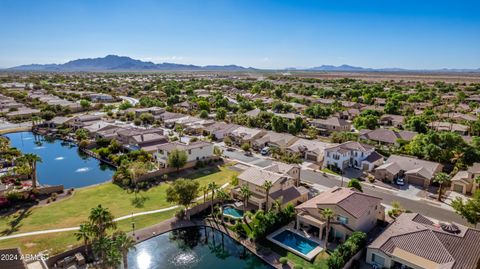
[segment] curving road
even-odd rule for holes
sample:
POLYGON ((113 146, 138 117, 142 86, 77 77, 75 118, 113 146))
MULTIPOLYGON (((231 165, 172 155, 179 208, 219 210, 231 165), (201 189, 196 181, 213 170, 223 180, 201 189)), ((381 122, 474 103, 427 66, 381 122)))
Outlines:
POLYGON ((121 99, 130 103, 134 106, 139 103, 139 100, 135 98, 124 96, 119 96, 121 99))

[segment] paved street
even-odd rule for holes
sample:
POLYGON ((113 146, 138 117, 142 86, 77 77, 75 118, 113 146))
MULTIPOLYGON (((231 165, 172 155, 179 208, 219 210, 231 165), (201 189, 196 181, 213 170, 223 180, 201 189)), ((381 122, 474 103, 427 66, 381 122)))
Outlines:
MULTIPOLYGON (((380 197, 382 198, 384 204, 390 204, 394 201, 398 201, 401 205, 405 209, 420 213, 426 216, 440 220, 446 220, 468 225, 468 223, 457 214, 451 210, 445 209, 432 204, 433 203, 425 200, 414 200, 399 196, 393 191, 369 186, 364 184, 363 189, 364 193, 380 197)), ((302 170, 301 175, 301 179, 303 182, 322 185, 327 187, 340 186, 341 184, 341 179, 337 176, 326 174, 322 172, 316 172, 308 170, 302 170)), ((343 182, 344 186, 346 185, 346 181, 343 182)))

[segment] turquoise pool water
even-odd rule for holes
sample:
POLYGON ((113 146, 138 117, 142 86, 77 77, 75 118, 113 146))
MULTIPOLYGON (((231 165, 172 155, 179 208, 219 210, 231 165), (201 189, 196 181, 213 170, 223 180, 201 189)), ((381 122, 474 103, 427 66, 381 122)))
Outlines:
POLYGON ((230 216, 236 218, 242 218, 243 216, 243 211, 235 208, 231 206, 225 206, 223 209, 223 214, 227 216, 230 216))
POLYGON ((75 188, 87 186, 111 180, 115 169, 108 165, 102 163, 96 159, 88 156, 79 151, 77 146, 72 143, 65 142, 61 140, 53 139, 48 139, 42 136, 33 134, 32 132, 18 132, 4 135, 10 139, 12 147, 15 147, 25 153, 35 153, 41 157, 42 162, 37 164, 37 173, 39 183, 43 185, 56 185, 63 184, 65 188, 75 188))
POLYGON ((151 238, 136 245, 134 250, 129 251, 128 256, 128 269, 215 269, 219 268, 238 269, 271 269, 272 267, 264 262, 248 250, 227 235, 208 227, 195 227, 176 230, 151 238))
POLYGON ((308 253, 314 249, 319 246, 319 244, 312 241, 297 234, 287 230, 285 230, 273 237, 273 239, 281 243, 298 251, 303 254, 307 255, 308 253))

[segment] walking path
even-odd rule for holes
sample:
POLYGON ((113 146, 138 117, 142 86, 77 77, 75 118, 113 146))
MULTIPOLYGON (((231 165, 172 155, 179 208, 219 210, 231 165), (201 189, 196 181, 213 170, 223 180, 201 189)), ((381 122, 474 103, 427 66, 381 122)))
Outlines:
MULTIPOLYGON (((53 233, 70 231, 74 231, 79 229, 79 227, 68 227, 70 228, 65 228, 45 230, 23 233, 0 237, 0 240, 5 240, 9 239, 29 236, 53 233)), ((167 208, 163 208, 155 210, 148 211, 131 214, 117 218, 114 219, 115 222, 131 218, 138 216, 140 216, 152 214, 159 213, 176 209, 180 207, 179 205, 175 205, 167 208)), ((220 187, 221 189, 226 188, 229 184, 230 183, 226 183, 220 187)), ((199 201, 203 199, 203 195, 195 199, 195 201, 199 201)), ((211 191, 207 195, 211 195, 211 191)))

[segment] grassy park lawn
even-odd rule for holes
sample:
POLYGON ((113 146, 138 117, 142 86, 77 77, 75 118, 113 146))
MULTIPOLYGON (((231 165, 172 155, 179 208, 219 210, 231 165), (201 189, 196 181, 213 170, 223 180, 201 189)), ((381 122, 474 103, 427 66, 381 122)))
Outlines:
MULTIPOLYGON (((79 189, 74 192, 73 196, 47 205, 33 207, 22 216, 20 217, 20 211, 7 217, 0 218, 0 235, 7 235, 11 234, 50 229, 73 227, 77 226, 89 216, 90 209, 100 204, 110 210, 115 217, 121 217, 132 213, 153 210, 168 207, 173 205, 166 201, 166 189, 170 183, 163 183, 144 192, 140 192, 138 196, 146 197, 142 207, 138 208, 132 205, 132 200, 135 196, 135 193, 130 193, 115 184, 109 183, 105 184, 79 189), (21 217, 21 219, 13 230, 9 222, 21 217)), ((233 176, 239 173, 230 169, 226 166, 220 167, 196 172, 184 177, 198 181, 201 185, 205 185, 214 180, 219 186, 229 182, 233 176)))
MULTIPOLYGON (((67 231, 69 232, 64 232, 30 236, 5 240, 0 240, 0 249, 20 247, 23 254, 34 254, 44 250, 49 250, 49 254, 52 255, 62 252, 82 244, 82 241, 77 241, 74 235, 75 231, 67 231)), ((134 218, 136 229, 139 229, 150 226, 170 218, 174 216, 178 209, 148 215, 138 216, 134 218)), ((118 230, 131 231, 131 219, 128 219, 117 222, 118 230)))

